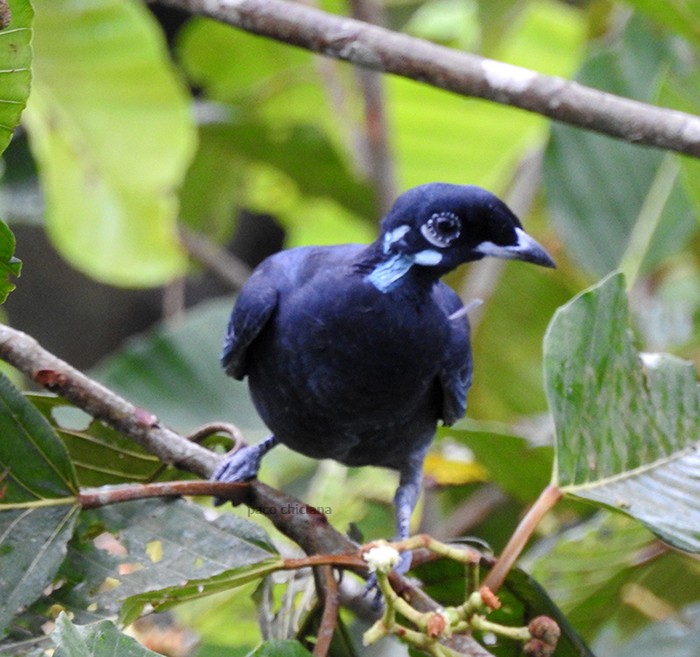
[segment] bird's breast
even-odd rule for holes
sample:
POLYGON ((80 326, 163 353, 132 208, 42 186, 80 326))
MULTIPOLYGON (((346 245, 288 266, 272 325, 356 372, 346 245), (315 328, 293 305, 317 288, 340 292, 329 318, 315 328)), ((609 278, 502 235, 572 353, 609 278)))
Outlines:
POLYGON ((409 302, 383 294, 366 283, 361 289, 342 290, 337 286, 322 292, 294 295, 281 299, 275 316, 252 346, 249 361, 249 382, 254 401, 264 420, 281 440, 298 450, 316 456, 328 456, 346 462, 354 460, 336 452, 352 446, 322 445, 317 441, 334 440, 341 434, 361 443, 387 435, 400 425, 405 439, 410 442, 412 430, 421 439, 434 428, 439 416, 439 400, 435 388, 448 327, 443 312, 428 301, 423 303, 409 302), (306 443, 312 439, 316 441, 311 449, 306 443))

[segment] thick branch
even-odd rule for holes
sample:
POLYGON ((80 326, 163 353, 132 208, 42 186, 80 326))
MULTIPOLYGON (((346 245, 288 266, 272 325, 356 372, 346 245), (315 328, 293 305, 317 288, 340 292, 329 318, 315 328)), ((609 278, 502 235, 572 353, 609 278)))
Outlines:
POLYGON ((40 385, 66 399, 92 416, 127 436, 155 455, 162 461, 203 477, 208 477, 215 468, 218 458, 214 453, 188 440, 160 424, 157 417, 137 407, 110 390, 96 382, 44 349, 29 335, 4 325, 0 325, 0 358, 11 364, 40 385))
POLYGON ((283 0, 158 0, 163 4, 210 17, 248 31, 381 72, 392 73, 464 95, 478 97, 538 113, 553 119, 638 144, 668 149, 700 157, 700 117, 639 102, 600 91, 557 77, 541 75, 533 71, 448 48, 356 20, 337 16, 294 2, 283 0))

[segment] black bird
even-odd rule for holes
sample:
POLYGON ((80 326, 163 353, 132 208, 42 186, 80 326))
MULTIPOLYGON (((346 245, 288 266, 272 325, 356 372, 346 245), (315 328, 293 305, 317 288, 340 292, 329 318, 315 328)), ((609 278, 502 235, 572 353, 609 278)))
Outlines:
MULTIPOLYGON (((400 482, 394 499, 398 539, 408 537, 410 517, 419 496, 424 458, 439 420, 449 426, 465 414, 467 392, 472 379, 472 359, 466 313, 457 294, 438 279, 460 264, 490 256, 521 260, 552 268, 555 264, 545 250, 525 232, 514 213, 494 195, 478 187, 433 183, 416 187, 401 195, 382 222, 380 238, 370 245, 351 244, 322 247, 302 247, 280 252, 261 262, 240 292, 230 319, 221 360, 227 374, 239 380, 247 376, 253 402, 273 436, 228 456, 213 475, 217 481, 243 481, 256 477, 262 456, 279 442, 314 459, 331 458, 350 466, 382 466, 399 471, 400 482)), ((411 561, 408 554, 397 569, 406 571, 411 561)))

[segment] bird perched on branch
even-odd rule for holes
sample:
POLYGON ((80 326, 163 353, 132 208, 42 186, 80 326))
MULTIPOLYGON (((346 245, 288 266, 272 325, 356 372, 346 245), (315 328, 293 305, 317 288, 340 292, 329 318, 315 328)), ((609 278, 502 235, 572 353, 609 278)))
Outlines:
MULTIPOLYGON (((478 187, 433 183, 414 188, 401 195, 381 223, 381 236, 372 244, 296 248, 278 253, 261 263, 241 290, 230 319, 221 360, 228 375, 240 380, 247 376, 254 405, 273 435, 226 457, 213 476, 220 481, 244 481, 256 477, 262 456, 279 442, 303 454, 318 459, 330 458, 350 466, 377 465, 398 471, 400 479, 394 501, 398 539, 408 538, 410 518, 420 492, 424 457, 440 420, 449 426, 463 416, 473 372, 468 321, 460 297, 439 278, 461 264, 490 256, 521 260, 552 268, 553 260, 539 244, 525 232, 514 213, 494 195, 478 187)), ((404 572, 411 562, 408 554, 397 570, 404 572)))

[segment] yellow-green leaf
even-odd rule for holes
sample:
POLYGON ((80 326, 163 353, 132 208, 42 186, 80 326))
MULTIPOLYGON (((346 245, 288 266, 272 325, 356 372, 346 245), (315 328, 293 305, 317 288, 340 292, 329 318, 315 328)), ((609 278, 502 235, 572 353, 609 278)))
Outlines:
POLYGON ((35 79, 27 110, 27 122, 47 204, 47 229, 58 250, 75 266, 98 280, 120 285, 143 286, 162 284, 184 270, 185 258, 177 238, 176 221, 178 206, 176 193, 193 153, 195 138, 187 95, 168 62, 164 41, 148 11, 140 3, 129 0, 35 0, 35 79))

